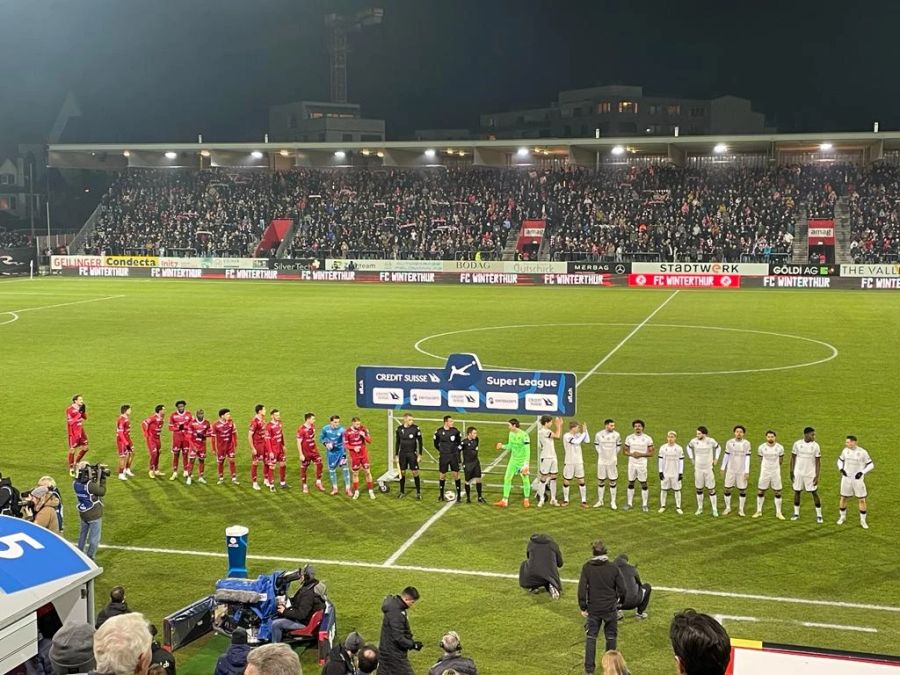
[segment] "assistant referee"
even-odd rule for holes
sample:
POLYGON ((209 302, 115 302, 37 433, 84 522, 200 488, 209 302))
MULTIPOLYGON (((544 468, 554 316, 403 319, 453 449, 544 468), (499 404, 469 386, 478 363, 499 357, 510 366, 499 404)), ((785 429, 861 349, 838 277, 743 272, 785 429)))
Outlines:
POLYGON ((404 414, 402 425, 396 428, 395 446, 397 455, 398 468, 400 476, 400 491, 397 499, 405 498, 406 470, 411 471, 414 481, 417 500, 421 500, 421 487, 419 473, 419 458, 423 452, 423 440, 421 430, 413 421, 413 417, 409 414, 404 414))

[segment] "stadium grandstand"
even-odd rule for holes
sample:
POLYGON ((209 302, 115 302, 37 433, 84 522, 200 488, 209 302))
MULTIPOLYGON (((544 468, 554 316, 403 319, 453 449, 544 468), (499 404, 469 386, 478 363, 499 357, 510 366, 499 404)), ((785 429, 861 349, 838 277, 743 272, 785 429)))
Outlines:
POLYGON ((809 220, 833 220, 835 245, 828 262, 889 262, 897 259, 900 133, 843 134, 551 140, 540 146, 519 146, 506 141, 473 141, 449 143, 395 142, 376 145, 291 143, 280 144, 68 145, 49 146, 51 167, 105 170, 114 173, 110 188, 69 248, 72 253, 371 258, 396 259, 501 259, 623 261, 807 261, 818 243, 809 239, 809 220), (287 224, 270 236, 265 234, 275 220, 287 224))

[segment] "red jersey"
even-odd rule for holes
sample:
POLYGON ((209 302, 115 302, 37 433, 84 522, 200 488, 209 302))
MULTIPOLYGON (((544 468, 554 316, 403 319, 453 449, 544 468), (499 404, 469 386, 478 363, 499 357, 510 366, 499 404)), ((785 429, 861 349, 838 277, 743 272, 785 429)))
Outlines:
POLYGON ((73 403, 73 404, 66 408, 67 429, 70 436, 76 436, 80 435, 83 429, 83 425, 84 421, 87 417, 86 412, 82 412, 79 405, 73 403))
POLYGON ((212 424, 206 419, 202 420, 192 419, 188 428, 190 440, 192 444, 195 448, 205 448, 206 443, 206 439, 212 435, 212 424))
POLYGON ((266 424, 263 418, 255 415, 251 420, 249 427, 253 448, 260 450, 265 449, 267 436, 266 429, 266 424))
POLYGON ((236 431, 235 425, 232 420, 224 421, 220 420, 212 424, 211 429, 211 436, 214 440, 215 447, 219 452, 223 452, 235 449, 237 444, 236 431))
POLYGON ((283 426, 280 421, 270 421, 266 426, 265 430, 268 441, 268 448, 270 452, 275 452, 279 450, 284 451, 284 439, 283 426))
POLYGON ((116 433, 117 446, 132 446, 132 440, 130 436, 130 418, 126 415, 122 414, 117 418, 116 433))
POLYGON ((304 456, 313 456, 318 455, 318 450, 316 444, 316 433, 315 426, 304 424, 298 427, 296 437, 300 444, 304 456))
POLYGON ((142 422, 142 429, 145 436, 148 440, 154 439, 158 441, 161 437, 162 428, 164 419, 161 415, 153 414, 142 422))
POLYGON ((192 414, 186 410, 180 413, 175 411, 170 414, 168 427, 173 433, 173 444, 183 441, 188 437, 185 435, 190 433, 190 424, 193 419, 192 414))
POLYGON ((356 430, 351 426, 346 429, 344 433, 344 443, 348 450, 355 452, 359 452, 367 450, 366 445, 371 442, 371 438, 367 429, 363 425, 356 430))

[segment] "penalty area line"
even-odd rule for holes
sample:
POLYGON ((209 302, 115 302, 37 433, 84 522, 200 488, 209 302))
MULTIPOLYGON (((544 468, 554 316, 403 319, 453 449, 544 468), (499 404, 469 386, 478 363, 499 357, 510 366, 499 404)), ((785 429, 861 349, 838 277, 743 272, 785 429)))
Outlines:
MULTIPOLYGON (((309 563, 345 567, 371 569, 385 569, 424 573, 512 580, 518 580, 518 574, 400 564, 385 565, 384 563, 313 558, 248 554, 247 559, 269 562, 283 562, 300 564, 309 563)), ((654 586, 652 590, 677 595, 697 595, 713 597, 815 606, 821 606, 845 609, 856 609, 894 613, 900 613, 900 606, 896 606, 790 597, 661 586, 654 586)), ((174 555, 226 559, 228 553, 151 547, 101 544, 99 548, 107 550, 149 554, 174 555)), ((806 622, 806 626, 825 628, 831 625, 806 622)), ((579 580, 571 578, 562 578, 561 581, 568 584, 577 584, 579 580)))
MULTIPOLYGON (((642 321, 638 324, 582 377, 575 382, 575 390, 589 378, 635 335, 678 294, 680 290, 675 290, 642 321)), ((452 508, 454 502, 448 502, 420 526, 384 563, 384 567, 390 567, 420 538, 424 535, 426 531, 452 508)), ((505 450, 488 465, 485 472, 492 471, 509 452, 505 450)), ((537 419, 528 428, 526 432, 531 433, 537 425, 537 419)))

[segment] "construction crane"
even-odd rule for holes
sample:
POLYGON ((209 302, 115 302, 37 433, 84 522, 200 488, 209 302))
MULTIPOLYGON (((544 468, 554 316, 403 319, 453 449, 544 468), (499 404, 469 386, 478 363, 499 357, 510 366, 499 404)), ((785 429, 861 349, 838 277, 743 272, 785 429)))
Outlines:
POLYGON ((331 102, 336 103, 347 103, 349 46, 349 33, 361 31, 363 28, 380 24, 383 18, 384 10, 380 8, 369 8, 350 15, 332 13, 325 16, 325 24, 331 31, 329 48, 330 58, 330 68, 331 102))

